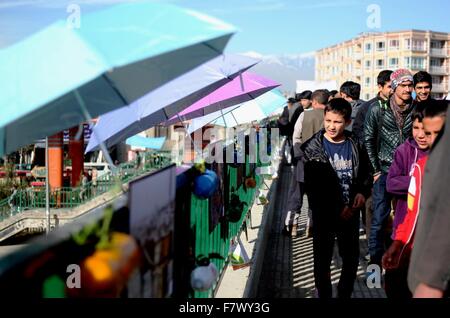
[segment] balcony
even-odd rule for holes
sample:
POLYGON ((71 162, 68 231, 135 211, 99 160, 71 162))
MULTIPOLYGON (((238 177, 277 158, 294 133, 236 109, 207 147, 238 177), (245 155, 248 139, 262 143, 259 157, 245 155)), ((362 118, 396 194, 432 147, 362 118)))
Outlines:
POLYGON ((414 71, 426 71, 426 68, 422 65, 414 64, 412 65, 411 65, 410 69, 414 71))
POLYGON ((434 56, 445 57, 449 54, 447 54, 447 49, 443 48, 431 48, 430 53, 431 56, 434 56))
POLYGON ((441 83, 437 84, 433 83, 432 86, 433 93, 434 92, 447 92, 446 85, 445 83, 441 83))
POLYGON ((426 48, 423 46, 412 46, 412 51, 419 52, 426 52, 426 48))
POLYGON ((431 66, 430 69, 430 73, 434 74, 438 74, 447 75, 447 68, 444 66, 431 66))

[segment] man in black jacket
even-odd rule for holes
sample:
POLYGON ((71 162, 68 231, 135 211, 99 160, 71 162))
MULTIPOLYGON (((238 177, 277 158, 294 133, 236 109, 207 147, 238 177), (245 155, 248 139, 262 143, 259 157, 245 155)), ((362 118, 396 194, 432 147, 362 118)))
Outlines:
POLYGON ((289 165, 291 161, 293 155, 292 142, 292 137, 295 123, 300 115, 303 111, 303 107, 299 104, 295 98, 289 98, 288 101, 287 106, 284 107, 283 111, 278 120, 278 127, 280 131, 280 135, 285 137, 282 147, 282 154, 289 165))
POLYGON ((431 98, 432 83, 432 79, 431 75, 427 72, 423 71, 420 71, 415 74, 414 74, 413 78, 415 94, 416 94, 415 102, 418 103, 425 101, 431 98))
POLYGON ((389 70, 384 70, 379 73, 377 78, 378 92, 377 96, 360 106, 355 118, 352 131, 353 131, 355 138, 357 138, 359 143, 363 146, 364 142, 364 124, 366 116, 370 108, 375 105, 386 104, 393 93, 391 85, 390 77, 393 71, 389 70))
POLYGON ((341 85, 340 90, 340 94, 342 98, 349 102, 352 108, 352 112, 351 117, 352 122, 345 129, 351 132, 353 129, 353 123, 358 112, 360 107, 366 102, 360 99, 360 94, 361 88, 360 84, 352 81, 346 81, 341 85))
POLYGON ((386 104, 380 104, 369 109, 365 122, 364 129, 364 142, 373 170, 373 212, 369 240, 369 246, 370 262, 381 266, 381 259, 389 242, 385 242, 385 236, 383 231, 388 221, 391 209, 391 196, 386 189, 386 180, 388 172, 393 160, 393 155, 396 148, 412 135, 412 128, 411 113, 414 107, 412 103, 411 95, 413 90, 413 76, 407 69, 399 69, 391 74, 391 85, 394 93, 386 104))
POLYGON ((324 123, 324 129, 315 134, 301 146, 304 156, 304 171, 305 189, 308 195, 314 227, 313 234, 314 266, 314 273, 315 283, 319 298, 332 298, 331 275, 330 266, 336 235, 340 254, 343 264, 340 280, 338 286, 338 298, 351 298, 359 261, 359 209, 365 204, 365 198, 368 194, 368 174, 363 156, 356 141, 351 138, 351 133, 344 130, 351 122, 352 109, 350 104, 342 98, 336 98, 331 100, 325 108, 324 123))

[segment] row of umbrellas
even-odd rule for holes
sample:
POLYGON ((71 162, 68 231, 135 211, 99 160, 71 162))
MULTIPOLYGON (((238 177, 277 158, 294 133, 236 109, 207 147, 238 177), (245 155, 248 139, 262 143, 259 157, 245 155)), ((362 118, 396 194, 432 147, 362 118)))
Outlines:
POLYGON ((286 100, 281 94, 273 91, 279 84, 258 75, 247 72, 259 61, 244 56, 223 54, 223 50, 236 28, 232 26, 197 12, 162 3, 135 2, 116 6, 86 15, 83 19, 83 26, 79 29, 68 29, 64 21, 58 21, 37 33, 11 46, 0 50, 0 83, 2 90, 0 97, 0 155, 6 154, 34 141, 103 114, 97 122, 86 151, 92 151, 103 145, 111 146, 155 125, 162 123, 171 124, 178 121, 203 117, 191 124, 190 131, 204 121, 227 125, 229 115, 240 119, 257 120, 285 104, 286 100))

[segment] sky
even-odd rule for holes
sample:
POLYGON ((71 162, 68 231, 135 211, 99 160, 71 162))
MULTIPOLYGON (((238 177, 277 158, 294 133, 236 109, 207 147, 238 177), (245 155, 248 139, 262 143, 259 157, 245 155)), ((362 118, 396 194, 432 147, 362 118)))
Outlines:
MULTIPOLYGON (((225 51, 231 53, 239 53, 252 51, 264 54, 295 54, 311 52, 352 38, 363 32, 379 32, 412 29, 450 32, 450 1, 446 0, 339 0, 157 0, 196 10, 220 19, 233 25, 239 30, 233 37, 225 51)), ((78 4, 81 9, 81 20, 83 14, 122 2, 130 2, 142 0, 0 0, 0 47, 6 46, 45 26, 58 19, 67 19, 69 14, 66 10, 69 4, 78 4)))

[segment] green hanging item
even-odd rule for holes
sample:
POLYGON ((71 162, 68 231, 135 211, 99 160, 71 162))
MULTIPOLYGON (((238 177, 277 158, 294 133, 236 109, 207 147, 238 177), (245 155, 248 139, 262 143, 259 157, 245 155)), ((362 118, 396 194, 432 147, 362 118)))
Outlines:
POLYGON ((58 275, 52 275, 45 279, 43 283, 42 290, 42 297, 45 298, 66 298, 66 294, 65 289, 66 288, 65 283, 58 275))

